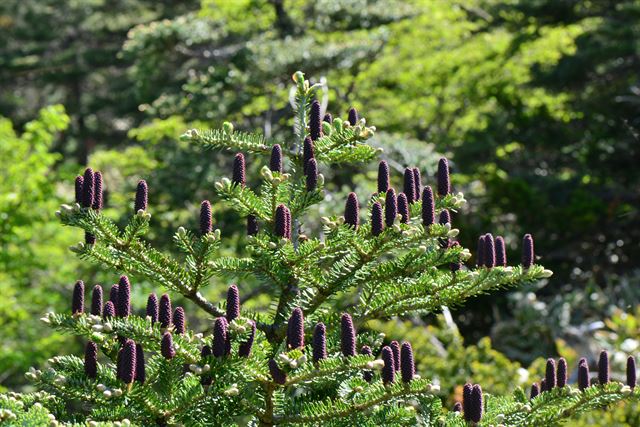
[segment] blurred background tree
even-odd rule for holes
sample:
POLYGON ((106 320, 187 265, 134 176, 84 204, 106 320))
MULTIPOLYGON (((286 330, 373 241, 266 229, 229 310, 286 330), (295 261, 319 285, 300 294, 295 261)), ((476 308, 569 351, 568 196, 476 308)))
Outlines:
MULTIPOLYGON (((539 354, 567 353, 569 348, 585 351, 599 344, 594 331, 611 329, 601 320, 622 311, 632 311, 640 300, 638 259, 640 179, 638 170, 640 122, 640 0, 468 0, 462 1, 418 0, 391 2, 379 0, 208 0, 184 2, 129 0, 114 3, 101 0, 52 1, 10 0, 0 3, 0 114, 10 118, 20 136, 42 106, 63 103, 71 122, 62 137, 52 139, 46 189, 62 174, 76 173, 87 163, 100 169, 121 193, 106 191, 114 215, 124 212, 139 177, 149 180, 156 243, 167 242, 177 225, 195 224, 200 200, 210 197, 214 179, 229 173, 230 165, 202 154, 177 139, 190 126, 216 126, 229 119, 240 129, 260 128, 271 137, 293 124, 284 120, 289 107, 285 76, 302 68, 314 82, 330 81, 332 89, 324 92, 323 105, 336 116, 344 116, 353 102, 380 131, 376 143, 384 148, 397 177, 405 165, 420 165, 426 180, 432 179, 434 159, 440 152, 451 158, 455 187, 465 191, 471 203, 454 221, 461 223, 463 245, 474 248, 477 235, 489 231, 504 235, 513 250, 524 231, 533 233, 544 263, 556 272, 550 285, 477 300, 463 313, 451 312, 459 330, 446 332, 447 323, 421 318, 442 334, 463 337, 468 345, 479 342, 478 360, 502 361, 496 350, 528 366, 539 354)), ((326 174, 333 197, 356 187, 366 193, 373 169, 346 175, 326 174)), ((76 273, 45 257, 39 268, 67 284, 76 279, 76 273)), ((25 279, 6 266, 3 286, 29 282, 34 289, 51 288, 50 278, 25 279)), ((221 229, 230 231, 245 226, 227 212, 214 213, 221 229)), ((34 200, 59 202, 52 194, 70 201, 70 187, 49 193, 34 193, 34 200)), ((22 358, 28 367, 42 351, 41 346, 22 358)), ((38 301, 35 313, 55 302, 38 301)), ((43 204, 38 213, 49 215, 54 208, 43 204)), ((16 383, 19 369, 6 375, 16 383)), ((519 374, 515 364, 504 376, 519 374)), ((251 172, 261 167, 248 159, 251 172)), ((88 278, 104 280, 88 269, 88 278)), ((34 243, 28 236, 17 247, 34 243)), ((13 227, 7 236, 19 236, 13 227)))

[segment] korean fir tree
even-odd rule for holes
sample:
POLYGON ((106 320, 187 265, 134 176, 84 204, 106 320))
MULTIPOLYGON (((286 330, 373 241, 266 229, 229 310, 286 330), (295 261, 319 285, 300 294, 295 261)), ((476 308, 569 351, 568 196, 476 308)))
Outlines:
POLYGON ((523 236, 521 263, 509 266, 501 236, 481 235, 475 258, 455 240, 458 233, 452 216, 465 202, 463 195, 451 191, 448 161, 440 160, 436 182, 423 183, 419 169, 406 168, 402 188, 394 189, 386 161, 380 161, 376 194, 349 194, 344 202, 344 215, 315 218, 309 208, 326 200, 322 170, 329 167, 357 167, 381 154, 367 143, 376 130, 353 108, 344 119, 325 115, 315 97, 316 88, 298 71, 294 76, 294 132, 287 141, 269 141, 260 135, 235 131, 231 122, 216 130, 185 132, 184 139, 207 148, 231 150, 230 175, 215 184, 215 197, 246 219, 247 257, 222 256, 219 251, 224 232, 217 228, 211 201, 201 201, 199 230, 177 229, 174 243, 184 256, 173 258, 151 247, 144 239, 153 207, 147 200, 148 189, 144 180, 139 183, 130 220, 122 229, 102 214, 101 173, 88 169, 76 181, 76 203, 62 206, 58 214, 63 224, 85 230, 85 241, 71 248, 79 256, 113 270, 120 277, 108 292, 99 285, 90 288, 80 280, 70 289, 71 309, 68 313, 48 313, 42 320, 53 328, 86 340, 85 355, 55 356, 44 369, 27 372, 38 392, 1 396, 2 418, 11 422, 98 425, 330 426, 471 425, 551 425, 580 412, 624 400, 638 400, 635 359, 629 358, 626 384, 610 379, 608 353, 599 355, 597 381, 590 377, 588 359, 579 362, 577 386, 568 384, 568 363, 549 359, 545 378, 532 386, 530 394, 520 390, 508 397, 483 394, 482 384, 465 383, 462 401, 451 408, 443 408, 439 384, 430 380, 430 372, 416 372, 412 345, 400 336, 386 337, 370 331, 366 325, 373 320, 430 314, 483 293, 548 277, 552 274, 537 263, 532 235, 523 236), (253 276, 263 282, 274 303, 264 312, 250 312, 242 307, 242 277, 253 276), (160 286, 162 295, 151 294, 146 302, 132 300, 130 277, 145 277, 160 286), (229 282, 226 300, 218 303, 207 300, 201 292, 215 278, 229 282), (187 313, 198 308, 211 316, 209 327, 197 331, 187 325, 187 313), (260 183, 246 177, 246 162, 264 159, 260 183), (194 304, 184 307, 173 307, 170 294, 181 295, 194 304), (323 223, 320 235, 308 235, 318 221, 323 223))

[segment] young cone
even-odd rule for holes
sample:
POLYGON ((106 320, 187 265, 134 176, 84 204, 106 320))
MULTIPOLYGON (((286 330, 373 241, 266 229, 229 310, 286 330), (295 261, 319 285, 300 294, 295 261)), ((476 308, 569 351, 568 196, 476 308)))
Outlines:
POLYGON ((485 259, 484 255, 485 247, 485 235, 483 235, 478 238, 477 249, 476 260, 476 264, 479 268, 480 267, 485 265, 485 259))
POLYGON ((83 313, 84 311, 84 283, 82 280, 78 280, 74 286, 72 298, 72 314, 83 313))
POLYGON ((598 379, 600 384, 605 384, 609 383, 610 379, 610 375, 609 358, 608 353, 604 350, 602 350, 599 355, 598 368, 598 379))
POLYGON ((243 153, 238 153, 234 158, 232 176, 232 182, 236 185, 240 185, 243 189, 246 183, 245 170, 245 159, 243 153))
POLYGON ((408 383, 412 380, 415 375, 415 369, 413 351, 410 343, 404 341, 401 347, 401 374, 403 383, 408 383))
POLYGON ((496 265, 496 266, 505 267, 507 266, 506 247, 503 236, 497 236, 495 240, 496 265))
POLYGON ((136 213, 140 210, 146 211, 148 202, 148 189, 147 184, 145 180, 140 180, 137 185, 134 204, 134 213, 136 213))
POLYGON ((546 390, 552 390, 556 385, 556 364, 553 359, 549 358, 546 363, 545 380, 546 390))
POLYGON ((75 202, 82 206, 83 194, 83 180, 84 182, 83 176, 77 175, 79 176, 76 176, 74 184, 75 184, 75 202))
POLYGON ((299 308, 295 308, 292 313, 288 321, 287 332, 287 344, 288 348, 293 349, 304 348, 304 316, 302 310, 299 308))
MULTIPOLYGON (((363 373, 363 378, 366 382, 370 383, 373 379, 373 372, 370 370, 364 370, 363 373)), ((374 355, 373 354, 371 348, 365 345, 361 347, 360 354, 370 356, 374 355)))
POLYGON ((276 361, 273 359, 269 359, 268 364, 269 370, 274 382, 278 384, 282 385, 286 383, 286 373, 281 370, 278 366, 276 361))
POLYGON ((247 235, 252 236, 257 235, 259 231, 258 221, 256 216, 250 213, 247 217, 247 235))
POLYGON ((458 413, 462 412, 462 406, 461 402, 456 402, 453 407, 453 412, 458 412, 458 413))
POLYGON ((159 320, 161 328, 167 328, 171 325, 172 321, 172 307, 170 298, 168 294, 163 294, 160 299, 158 320, 159 320))
POLYGON ((321 110, 320 104, 317 100, 313 100, 311 104, 310 109, 309 126, 311 139, 314 141, 318 140, 322 135, 321 110))
POLYGON ((95 379, 97 376, 97 358, 98 350, 97 346, 94 342, 90 341, 86 344, 85 353, 84 365, 85 375, 89 378, 95 379))
POLYGON ((352 319, 350 315, 344 312, 341 317, 341 349, 343 356, 348 357, 355 356, 356 352, 356 334, 352 319))
POLYGON ((626 371, 627 385, 632 389, 634 389, 636 385, 637 381, 636 364, 635 358, 632 356, 627 357, 626 371))
POLYGON ((103 318, 106 319, 115 317, 115 307, 112 301, 107 301, 107 302, 104 307, 103 314, 103 318))
POLYGON ((422 219, 424 227, 427 227, 435 223, 435 210, 434 197, 432 189, 430 186, 425 186, 422 192, 422 219))
POLYGON ((357 196, 354 192, 350 192, 348 196, 346 201, 344 217, 345 219, 345 224, 349 225, 356 229, 358 228, 359 222, 359 205, 358 201, 357 196))
POLYGON ((200 218, 200 233, 204 236, 212 231, 212 214, 211 205, 208 200, 201 201, 200 218))
POLYGON ((136 360, 135 377, 135 381, 136 381, 142 384, 146 381, 146 371, 144 353, 143 348, 141 344, 136 344, 136 360))
POLYGON ((333 124, 333 118, 331 114, 330 113, 326 113, 324 116, 323 121, 331 124, 332 122, 333 124))
POLYGON ((109 299, 109 301, 113 302, 114 308, 117 303, 118 299, 118 291, 119 285, 117 284, 113 284, 110 290, 109 299))
POLYGON ((146 314, 151 320, 152 324, 158 321, 159 312, 158 301, 157 297, 155 293, 151 293, 148 297, 146 308, 146 314))
POLYGON ((135 343, 132 339, 127 339, 124 344, 119 355, 118 365, 119 377, 125 384, 132 384, 135 378, 136 358, 136 350, 135 343))
POLYGON ((94 196, 94 173, 91 168, 87 168, 84 173, 83 180, 82 202, 82 206, 86 208, 92 207, 94 196))
POLYGON ((103 300, 103 288, 99 285, 95 285, 92 292, 91 315, 102 316, 103 300))
POLYGON ((397 199, 395 191, 392 187, 386 192, 385 205, 385 223, 387 227, 391 227, 394 223, 398 213, 397 203, 397 199))
POLYGON ((394 369, 396 372, 400 371, 401 367, 400 352, 400 345, 397 341, 393 340, 395 341, 391 341, 390 345, 389 345, 392 350, 393 354, 394 369))
POLYGON ((484 241, 484 263, 485 267, 490 268, 495 267, 496 260, 496 256, 494 240, 493 235, 489 233, 486 233, 484 241))
POLYGON ((440 158, 438 165, 437 175, 438 193, 441 197, 449 194, 451 190, 450 185, 450 177, 448 160, 445 158, 440 158))
POLYGON ((247 340, 240 343, 238 350, 238 355, 241 357, 250 357, 252 347, 255 337, 256 326, 254 321, 250 320, 251 329, 249 333, 249 336, 247 340))
POLYGON ((421 189, 421 175, 419 169, 416 167, 412 168, 412 169, 414 177, 414 202, 419 200, 420 199, 421 189))
POLYGON ((561 388, 566 386, 567 382, 567 363, 565 359, 561 357, 558 362, 557 368, 556 383, 557 387, 561 388))
POLYGON ((169 360, 173 358, 176 354, 171 333, 167 331, 163 334, 161 342, 161 354, 164 358, 169 360))
POLYGON ((398 207, 398 212, 401 216, 401 223, 408 223, 409 219, 410 219, 409 202, 407 195, 403 193, 398 194, 398 199, 397 203, 398 207))
POLYGON ((415 183, 413 170, 410 168, 405 168, 404 173, 404 183, 403 192, 406 196, 408 203, 413 203, 415 194, 415 183))
POLYGON ((540 391, 538 383, 533 383, 531 387, 530 395, 530 399, 532 399, 536 397, 540 394, 540 391))
POLYGON ((93 210, 99 210, 103 208, 103 178, 101 172, 97 171, 94 174, 94 195, 92 205, 93 210))
POLYGON ((307 163, 305 169, 306 187, 307 193, 315 190, 317 186, 318 182, 318 167, 315 158, 311 158, 307 163))
POLYGON ((522 260, 522 264, 525 269, 529 268, 533 265, 535 256, 534 251, 534 243, 531 234, 527 234, 523 237, 522 260))
POLYGON ((322 360, 327 358, 326 337, 326 326, 321 322, 315 325, 312 342, 313 352, 312 351, 313 362, 316 363, 322 360))
POLYGON ((378 194, 385 194, 390 187, 390 180, 389 167, 387 161, 381 160, 378 167, 377 186, 377 190, 378 194))
POLYGON ((275 144, 272 148, 270 162, 270 170, 274 172, 283 173, 283 159, 281 146, 279 144, 275 144))
POLYGON ((350 126, 354 126, 358 123, 359 119, 359 116, 357 111, 355 107, 351 107, 348 112, 348 122, 352 125, 350 126))
POLYGON ((314 154, 314 145, 312 139, 308 136, 304 139, 303 146, 303 172, 306 173, 306 168, 309 160, 315 157, 314 154))
POLYGON ((275 216, 274 233, 278 236, 282 238, 286 238, 290 235, 290 231, 288 227, 288 209, 285 205, 281 204, 276 208, 275 216))
POLYGON ((386 385, 394 383, 395 379, 395 372, 393 351, 388 345, 382 348, 381 354, 381 358, 384 362, 384 366, 381 373, 383 382, 386 385))
POLYGON ((580 391, 590 387, 590 374, 587 362, 585 358, 581 358, 578 365, 578 384, 580 391))
POLYGON ((472 393, 473 385, 467 382, 463 387, 463 400, 462 402, 464 419, 467 421, 471 421, 471 417, 470 417, 472 409, 472 393))
POLYGON ((228 333, 228 323, 225 317, 218 317, 215 321, 214 326, 212 346, 212 353, 214 357, 221 357, 227 355, 228 341, 229 340, 228 333))
POLYGON ((483 394, 480 385, 476 384, 472 387, 471 398, 471 409, 470 418, 472 422, 477 423, 481 421, 483 413, 484 406, 483 401, 483 394))
POLYGON ((118 317, 128 317, 131 311, 130 302, 130 283, 128 278, 126 275, 122 275, 119 280, 118 289, 118 302, 116 305, 116 313, 118 317))
POLYGON ((381 234, 384 228, 384 224, 382 207, 379 202, 373 203, 371 214, 371 230, 373 236, 377 236, 381 234))
POLYGON ((177 334, 184 334, 186 331, 186 321, 184 309, 181 307, 177 307, 173 314, 173 318, 174 332, 177 334))
POLYGON ((233 284, 229 286, 227 293, 226 306, 226 318, 228 322, 232 322, 232 321, 240 316, 240 302, 239 291, 236 285, 233 284))

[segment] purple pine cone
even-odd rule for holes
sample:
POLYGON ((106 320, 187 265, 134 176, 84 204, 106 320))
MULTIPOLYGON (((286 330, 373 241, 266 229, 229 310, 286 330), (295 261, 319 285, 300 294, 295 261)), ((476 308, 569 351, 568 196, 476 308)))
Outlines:
POLYGON ((357 229, 359 224, 359 205, 358 201, 357 196, 354 192, 350 192, 348 196, 345 206, 345 211, 344 216, 345 220, 345 224, 349 225, 357 229))
POLYGON ((310 109, 309 125, 310 131, 310 136, 313 141, 318 140, 322 135, 321 110, 320 104, 317 100, 313 100, 311 104, 310 109))
POLYGON ((84 182, 83 176, 78 175, 75 179, 75 202, 81 205, 82 205, 83 195, 83 180, 84 182))
POLYGON ((386 193, 385 204, 385 223, 387 227, 393 226, 395 220, 398 213, 397 200, 396 194, 394 189, 390 188, 386 193))
POLYGON ((98 350, 97 345, 93 342, 89 341, 86 346, 85 350, 85 354, 84 365, 85 375, 89 378, 95 379, 97 376, 97 354, 98 350))
POLYGON ((448 223, 451 224, 451 219, 450 212, 446 209, 445 209, 441 211, 439 217, 439 224, 441 224, 443 225, 448 223))
POLYGON ((437 177, 438 189, 438 193, 440 196, 444 196, 448 195, 451 191, 450 184, 450 177, 448 160, 445 158, 441 158, 438 164, 437 177))
POLYGON ((637 381, 636 364, 635 358, 632 356, 627 357, 626 371, 627 385, 632 389, 634 389, 636 385, 637 381))
POLYGON ((136 344, 136 357, 135 380, 142 384, 146 381, 146 371, 144 353, 143 349, 141 344, 136 344))
POLYGON ((176 354, 171 333, 167 331, 163 334, 161 342, 161 353, 164 358, 169 360, 173 358, 176 354))
POLYGON ((287 239, 291 239, 292 233, 292 219, 291 212, 288 208, 285 210, 286 220, 286 228, 287 232, 286 237, 287 239))
POLYGON ((88 245, 94 245, 96 241, 95 235, 94 235, 87 231, 85 231, 85 243, 88 245))
POLYGON ((372 205, 371 220, 371 228, 373 236, 377 236, 381 234, 384 228, 384 224, 382 206, 377 202, 372 205))
POLYGON ((567 364, 566 360, 562 357, 558 360, 556 379, 556 383, 557 387, 561 388, 565 386, 567 383, 567 364))
POLYGON ((395 341, 391 341, 390 345, 389 345, 392 350, 394 358, 393 359, 394 365, 394 369, 396 372, 400 371, 401 367, 400 350, 400 345, 397 341, 393 340, 395 341))
POLYGON ((212 356, 212 351, 210 346, 205 344, 201 350, 201 357, 203 358, 207 357, 212 356))
POLYGON ((247 218, 247 235, 251 236, 256 235, 258 234, 259 228, 257 218, 254 214, 249 214, 247 218))
POLYGON ((275 144, 272 148, 270 162, 270 170, 274 172, 283 173, 283 159, 281 146, 279 144, 275 144))
POLYGON ((546 363, 545 378, 545 385, 547 390, 552 390, 556 385, 556 364, 553 359, 549 358, 546 363))
POLYGON ((239 291, 236 285, 232 284, 228 289, 227 293, 226 306, 226 318, 228 322, 232 322, 232 321, 240 316, 240 302, 239 291))
POLYGON ((326 326, 321 322, 315 325, 312 342, 313 352, 313 362, 316 363, 319 361, 327 358, 326 337, 326 326))
POLYGON ((531 399, 532 399, 536 397, 540 394, 540 389, 538 383, 534 383, 531 385, 530 398, 531 399))
POLYGON ((534 251, 534 244, 533 239, 531 234, 526 234, 523 238, 522 259, 522 264, 525 269, 529 268, 533 265, 535 256, 534 251))
POLYGON ((462 404, 460 402, 456 402, 453 407, 453 412, 462 412, 462 404))
POLYGON ((540 389, 541 393, 544 392, 549 391, 549 387, 548 389, 546 382, 546 379, 543 378, 540 383, 540 389))
POLYGON ((464 420, 468 421, 472 420, 470 416, 472 411, 472 395, 473 385, 467 382, 463 387, 463 401, 462 401, 464 420))
POLYGON ((84 283, 82 280, 78 280, 74 286, 72 298, 72 314, 80 313, 84 313, 84 283))
POLYGON ((140 180, 137 185, 134 204, 134 213, 136 213, 140 210, 146 211, 148 203, 148 188, 147 184, 145 180, 140 180))
POLYGON ((415 194, 415 183, 413 170, 410 168, 405 168, 404 173, 404 184, 403 191, 406 196, 408 203, 413 203, 415 194))
POLYGON ((414 202, 419 200, 420 199, 421 189, 421 175, 419 169, 415 166, 412 170, 414 178, 414 202))
POLYGON ((135 343, 132 339, 127 339, 124 344, 119 354, 118 364, 119 378, 121 380, 126 384, 132 384, 135 378, 136 362, 136 348, 135 343))
POLYGON ((578 384, 580 391, 590 387, 590 374, 588 364, 586 358, 580 358, 578 366, 578 384))
POLYGON ((426 228, 435 222, 435 210, 434 197, 432 189, 430 186, 425 186, 422 192, 422 218, 423 224, 426 228))
POLYGON ((315 158, 311 158, 307 163, 305 168, 306 182, 306 189, 308 193, 315 190, 317 186, 318 182, 318 167, 315 158))
POLYGON ((315 157, 314 152, 314 145, 312 139, 308 136, 304 139, 303 146, 303 172, 306 173, 306 168, 309 161, 311 159, 315 157))
POLYGON ((276 361, 273 359, 269 359, 268 364, 269 370, 274 382, 278 384, 282 385, 286 383, 286 373, 279 368, 276 361))
POLYGON ((203 236, 211 232, 212 230, 212 214, 211 205, 208 200, 201 201, 200 220, 200 231, 203 236))
POLYGON ((401 216, 401 223, 408 223, 410 218, 409 203, 407 195, 404 193, 399 193, 397 203, 398 212, 401 216))
POLYGON ((276 209, 275 216, 274 233, 278 236, 282 238, 286 238, 290 235, 290 231, 288 225, 288 208, 284 204, 280 204, 276 209))
POLYGON ((110 290, 109 301, 113 302, 114 308, 117 303, 118 299, 118 292, 119 288, 118 284, 113 284, 110 290))
POLYGON ((151 293, 148 297, 146 308, 146 316, 150 317, 152 324, 158 321, 159 312, 158 301, 157 297, 155 293, 151 293))
POLYGON ((93 210, 99 210, 103 208, 103 178, 101 172, 97 171, 94 174, 94 195, 92 205, 93 210))
POLYGON ((122 275, 119 280, 118 289, 118 302, 116 305, 116 313, 118 317, 128 317, 131 311, 130 300, 130 283, 128 278, 126 275, 122 275))
POLYGON ((354 126, 358 123, 359 119, 359 116, 357 111, 355 107, 351 107, 348 112, 348 122, 352 125, 350 126, 354 126))
POLYGON ((384 363, 381 374, 383 382, 385 385, 394 383, 395 379, 395 375, 394 358, 392 349, 388 346, 383 346, 381 353, 381 358, 384 363))
POLYGON ((248 339, 239 345, 238 354, 241 357, 250 357, 252 347, 255 337, 256 326, 254 321, 250 321, 251 329, 248 339))
POLYGON ((94 173, 91 168, 87 168, 84 173, 83 180, 82 202, 82 206, 86 208, 92 207, 94 196, 94 173))
POLYGON ((484 263, 485 267, 489 268, 493 268, 496 262, 495 257, 496 259, 496 254, 494 241, 493 234, 487 233, 484 240, 484 254, 483 252, 484 259, 484 263))
POLYGON ((159 320, 161 328, 167 328, 171 325, 172 321, 172 306, 170 298, 168 294, 163 294, 160 299, 158 320, 159 320))
POLYGON ((598 379, 600 384, 604 384, 609 383, 610 379, 610 375, 609 358, 608 353, 604 350, 600 352, 598 364, 598 379))
POLYGON ((355 356, 356 352, 356 334, 352 319, 350 315, 344 312, 341 317, 341 349, 343 356, 348 357, 355 356))
POLYGON ((482 390, 480 385, 476 384, 472 387, 471 398, 471 410, 470 417, 471 421, 478 424, 481 420, 483 413, 484 406, 483 401, 483 395, 482 390))
POLYGON ((302 310, 299 308, 295 308, 292 313, 288 321, 287 332, 287 346, 292 349, 304 348, 304 318, 302 310))
POLYGON ((333 118, 331 114, 330 113, 326 113, 324 116, 323 121, 331 124, 332 122, 333 124, 333 118))
POLYGON ((219 317, 215 320, 214 327, 212 347, 212 352, 213 356, 217 357, 221 357, 227 355, 228 344, 229 340, 228 333, 228 323, 225 317, 219 317))
POLYGON ((103 300, 103 291, 101 285, 95 285, 93 289, 92 294, 91 315, 102 316, 103 300))
POLYGON ((484 252, 485 248, 485 236, 483 235, 478 238, 477 251, 476 259, 476 263, 477 267, 484 266, 485 262, 484 252))
POLYGON ((112 301, 107 301, 107 302, 104 307, 103 314, 103 318, 106 319, 115 317, 115 307, 112 301))
POLYGON ((232 176, 232 180, 233 184, 240 185, 243 189, 246 183, 245 170, 245 159, 243 153, 238 153, 234 158, 232 176))
MULTIPOLYGON (((368 382, 370 383, 372 381, 373 377, 373 372, 370 370, 364 370, 363 373, 363 379, 368 382)), ((361 347, 360 354, 370 356, 374 355, 373 354, 371 348, 365 345, 361 347)))
POLYGON ((174 332, 177 334, 184 334, 186 331, 186 319, 184 309, 181 307, 177 307, 173 314, 173 318, 174 332))
POLYGON ((497 236, 495 240, 495 250, 496 258, 495 262, 496 266, 502 267, 506 267, 507 265, 506 247, 503 236, 497 236))
POLYGON ((405 383, 409 383, 413 378, 415 374, 415 369, 413 351, 411 345, 407 342, 403 342, 401 349, 401 371, 402 381, 405 383))
POLYGON ((389 167, 386 161, 382 160, 379 164, 378 170, 377 185, 377 190, 379 194, 385 194, 390 187, 390 180, 389 167))

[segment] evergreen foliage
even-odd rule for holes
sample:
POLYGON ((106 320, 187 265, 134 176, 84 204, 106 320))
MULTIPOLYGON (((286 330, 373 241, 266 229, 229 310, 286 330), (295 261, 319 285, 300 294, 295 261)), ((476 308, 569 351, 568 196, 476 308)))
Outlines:
POLYGON ((436 198, 426 187, 421 201, 419 175, 407 168, 404 191, 397 196, 393 188, 368 196, 362 209, 377 210, 375 226, 361 218, 359 200, 355 192, 348 195, 343 216, 322 217, 322 235, 307 236, 304 225, 317 220, 309 209, 325 200, 322 174, 311 190, 304 169, 313 159, 318 169, 346 165, 353 168, 378 156, 378 151, 367 143, 376 130, 352 107, 346 121, 337 117, 312 130, 322 113, 313 101, 320 86, 310 84, 301 71, 293 75, 295 86, 295 126, 291 144, 278 141, 288 164, 282 173, 272 156, 274 143, 256 134, 236 132, 230 123, 214 131, 188 130, 183 139, 204 147, 262 154, 269 166, 264 165, 260 184, 246 179, 244 154, 235 155, 230 179, 223 178, 215 184, 217 196, 241 217, 253 216, 260 226, 244 237, 249 255, 242 258, 219 253, 220 241, 230 237, 215 229, 211 203, 202 202, 199 233, 179 227, 173 240, 182 257, 169 256, 145 242, 153 206, 136 202, 137 209, 125 226, 119 226, 97 209, 94 172, 89 168, 83 177, 82 204, 63 205, 57 214, 63 225, 78 227, 95 238, 71 247, 79 257, 121 274, 101 315, 84 312, 84 283, 76 283, 69 313, 48 313, 41 319, 53 329, 88 340, 84 359, 73 355, 53 357, 45 368, 26 373, 39 392, 0 396, 1 417, 17 424, 37 425, 41 420, 60 425, 83 423, 90 425, 285 425, 398 425, 550 425, 584 411, 625 400, 639 401, 638 388, 610 380, 608 353, 600 354, 598 383, 578 390, 572 386, 556 387, 556 361, 549 359, 542 393, 530 400, 520 388, 513 395, 495 396, 483 393, 481 384, 465 384, 462 403, 453 410, 444 409, 438 392, 447 378, 433 381, 427 372, 415 372, 413 346, 400 335, 387 345, 386 336, 369 333, 368 324, 376 320, 436 313, 481 294, 550 277, 551 272, 535 262, 532 235, 524 236, 523 266, 496 265, 492 235, 484 235, 484 262, 472 268, 466 264, 472 254, 454 240, 459 232, 451 215, 465 203, 462 193, 452 194, 447 161, 440 161, 436 198), (242 283, 230 286, 225 304, 208 301, 201 292, 214 276, 231 279, 252 276, 266 283, 273 303, 269 311, 256 313, 241 309, 242 283), (137 315, 139 303, 132 301, 130 277, 148 279, 174 294, 180 294, 216 320, 202 333, 187 327, 183 308, 173 311, 169 294, 148 297, 145 317, 137 315), (332 310, 334 299, 349 301, 346 312, 339 314, 332 310), (385 209, 385 229, 382 224, 382 204, 385 209), (316 138, 307 143, 311 131, 316 138))

